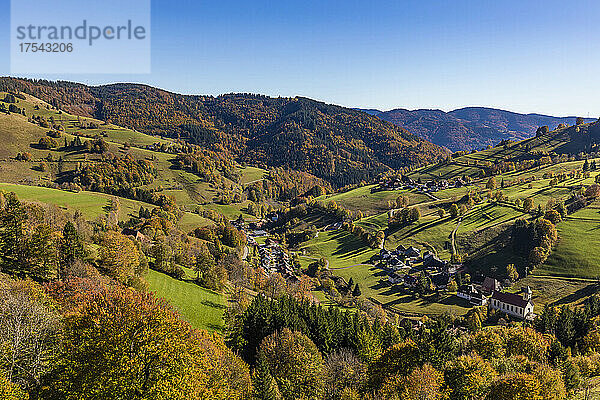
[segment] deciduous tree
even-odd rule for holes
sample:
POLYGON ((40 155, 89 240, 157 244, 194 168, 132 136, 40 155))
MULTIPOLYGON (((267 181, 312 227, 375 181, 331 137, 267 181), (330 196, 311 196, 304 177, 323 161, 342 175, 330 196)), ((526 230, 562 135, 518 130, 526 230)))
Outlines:
POLYGON ((324 365, 320 352, 312 341, 304 335, 298 332, 293 332, 288 329, 284 329, 265 338, 262 342, 260 348, 260 353, 264 354, 270 373, 275 380, 284 399, 311 398, 319 398, 323 396, 324 390, 324 365))
POLYGON ((40 394, 40 398, 69 400, 90 399, 245 399, 250 394, 251 382, 248 367, 225 346, 221 337, 192 329, 164 300, 158 300, 150 293, 141 293, 127 287, 98 285, 86 280, 72 280, 51 285, 49 291, 64 310, 64 332, 61 350, 40 394))

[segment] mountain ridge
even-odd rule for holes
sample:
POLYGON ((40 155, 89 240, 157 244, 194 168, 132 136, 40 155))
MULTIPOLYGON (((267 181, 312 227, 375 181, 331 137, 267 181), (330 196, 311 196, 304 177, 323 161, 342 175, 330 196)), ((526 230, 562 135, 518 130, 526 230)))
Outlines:
POLYGON ((223 152, 241 162, 263 167, 282 167, 310 173, 339 187, 370 180, 382 173, 404 168, 410 168, 443 159, 449 155, 448 150, 430 143, 401 127, 362 112, 302 97, 276 98, 256 94, 236 93, 217 96, 183 95, 141 84, 115 84, 96 86, 60 81, 40 81, 15 78, 0 78, 0 90, 22 92, 27 93, 74 114, 92 117, 149 134, 182 139, 218 152, 223 152))
MULTIPOLYGON (((448 112, 438 109, 419 109, 413 110, 398 108, 373 114, 382 119, 393 123, 410 131, 435 144, 446 147, 453 151, 466 150, 466 151, 482 149, 490 145, 493 146, 503 140, 523 140, 533 136, 539 126, 547 125, 552 129, 560 124, 573 125, 577 117, 557 117, 536 113, 525 114, 489 107, 470 106, 456 109, 448 112)), ((586 123, 596 120, 587 118, 586 123)))

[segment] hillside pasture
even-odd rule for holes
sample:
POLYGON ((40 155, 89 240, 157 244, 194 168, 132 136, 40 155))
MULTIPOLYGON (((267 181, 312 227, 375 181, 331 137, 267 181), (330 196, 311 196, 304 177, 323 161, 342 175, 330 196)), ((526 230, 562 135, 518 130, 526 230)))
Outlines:
MULTIPOLYGON (((114 196, 101 193, 84 191, 78 192, 73 192, 43 187, 12 184, 4 183, 0 183, 0 190, 6 192, 14 192, 20 200, 27 202, 35 202, 52 204, 70 212, 77 210, 81 212, 86 219, 93 220, 101 215, 105 215, 107 211, 107 207, 114 196)), ((138 201, 117 197, 120 205, 119 214, 119 221, 127 221, 131 216, 138 216, 140 207, 153 209, 154 205, 138 201)), ((205 226, 213 222, 196 214, 185 212, 178 223, 178 227, 185 231, 190 231, 200 226, 205 226)))
POLYGON ((329 268, 332 269, 344 268, 359 264, 366 263, 379 250, 369 248, 364 242, 355 236, 343 230, 333 230, 318 233, 317 237, 303 243, 300 247, 300 251, 307 255, 317 258, 324 258, 329 261, 329 268))
POLYGON ((207 330, 222 333, 224 326, 223 316, 226 309, 226 302, 224 298, 221 294, 207 290, 191 282, 187 282, 175 279, 160 272, 149 270, 146 278, 150 286, 150 290, 159 296, 165 298, 194 328, 207 330))
POLYGON ((595 278, 600 277, 600 209, 597 202, 594 206, 580 210, 569 216, 557 226, 559 237, 559 242, 546 262, 540 267, 535 270, 535 274, 572 277, 595 278))
POLYGON ((367 185, 345 192, 337 193, 317 198, 325 203, 333 201, 347 209, 354 211, 359 211, 368 216, 385 212, 389 209, 388 202, 396 200, 400 196, 404 196, 408 197, 410 206, 430 200, 426 195, 407 190, 373 191, 379 185, 367 185))

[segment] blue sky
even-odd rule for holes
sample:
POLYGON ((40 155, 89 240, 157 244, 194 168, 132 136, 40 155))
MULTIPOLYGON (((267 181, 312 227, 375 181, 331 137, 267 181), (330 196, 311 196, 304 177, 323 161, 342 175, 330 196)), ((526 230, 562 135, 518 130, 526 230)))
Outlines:
MULTIPOLYGON (((397 108, 440 108, 446 110, 467 106, 492 106, 520 112, 535 112, 559 115, 600 116, 600 34, 600 4, 596 1, 463 1, 351 1, 291 1, 178 1, 152 0, 152 73, 145 75, 36 75, 31 77, 72 80, 92 84, 129 81, 145 83, 182 93, 215 95, 231 92, 248 92, 287 96, 301 95, 344 106, 386 109, 397 108)), ((0 75, 10 75, 9 48, 9 0, 0 0, 0 75)))

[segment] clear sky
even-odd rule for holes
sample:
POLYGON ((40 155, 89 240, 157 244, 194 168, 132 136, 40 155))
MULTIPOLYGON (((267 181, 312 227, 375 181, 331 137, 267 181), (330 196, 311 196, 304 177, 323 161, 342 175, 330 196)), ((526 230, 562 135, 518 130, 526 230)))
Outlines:
MULTIPOLYGON (((600 116, 600 5, 599 1, 455 0, 336 1, 322 0, 235 1, 231 0, 192 1, 152 0, 152 73, 147 75, 52 75, 31 77, 72 80, 92 84, 119 82, 140 82, 182 93, 215 95, 231 92, 250 92, 278 96, 301 95, 344 106, 386 109, 397 108, 437 108, 448 110, 465 106, 492 106, 520 112, 536 112, 557 115, 600 116)), ((9 0, 0 0, 0 75, 9 75, 9 0)))

